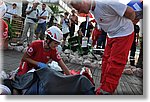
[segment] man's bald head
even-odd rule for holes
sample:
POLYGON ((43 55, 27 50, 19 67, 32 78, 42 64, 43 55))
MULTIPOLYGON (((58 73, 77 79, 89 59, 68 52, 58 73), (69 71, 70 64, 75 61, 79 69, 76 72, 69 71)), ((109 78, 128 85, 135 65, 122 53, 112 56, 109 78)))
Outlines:
POLYGON ((79 13, 84 13, 88 14, 91 7, 91 1, 93 0, 70 0, 69 3, 72 7, 76 9, 79 13))

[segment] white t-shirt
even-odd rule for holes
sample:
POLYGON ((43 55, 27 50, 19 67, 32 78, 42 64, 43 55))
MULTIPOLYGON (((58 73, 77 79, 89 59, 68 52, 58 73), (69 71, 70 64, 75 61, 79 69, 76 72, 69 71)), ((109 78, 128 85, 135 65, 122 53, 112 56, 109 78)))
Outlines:
MULTIPOLYGON (((38 16, 45 16, 48 17, 48 11, 44 10, 46 11, 42 10, 41 10, 38 16), (43 12, 44 12, 44 13, 43 14, 43 12), (42 14, 43 15, 41 15, 41 14, 42 14)), ((38 23, 42 23, 46 22, 46 19, 39 19, 38 23)))
POLYGON ((110 38, 121 37, 129 35, 134 31, 134 27, 132 21, 124 17, 123 16, 127 8, 127 7, 128 6, 118 2, 101 1, 103 2, 99 1, 96 1, 96 5, 94 11, 91 10, 91 13, 94 15, 95 19, 100 26, 104 31, 108 33, 108 37, 110 38))
POLYGON ((17 9, 14 9, 12 8, 7 11, 7 12, 12 13, 10 14, 9 14, 7 13, 6 12, 4 17, 9 18, 11 19, 13 15, 10 15, 13 14, 17 14, 17 9))
POLYGON ((63 23, 62 24, 62 30, 63 34, 69 33, 70 31, 69 30, 69 26, 66 24, 69 24, 69 19, 62 19, 63 23))
MULTIPOLYGON (((26 15, 26 22, 35 23, 33 20, 28 18, 28 17, 37 19, 38 11, 38 9, 34 10, 29 14, 26 15)), ((30 5, 26 10, 26 11, 30 11, 32 8, 30 5)))

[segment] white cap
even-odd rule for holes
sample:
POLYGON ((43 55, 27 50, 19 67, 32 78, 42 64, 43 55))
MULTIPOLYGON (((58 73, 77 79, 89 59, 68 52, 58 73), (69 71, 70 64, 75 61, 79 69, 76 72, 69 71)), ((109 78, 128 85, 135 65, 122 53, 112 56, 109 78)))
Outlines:
POLYGON ((61 30, 56 26, 53 26, 49 28, 45 31, 45 34, 52 38, 54 40, 58 42, 62 42, 61 41, 63 38, 63 34, 61 30))

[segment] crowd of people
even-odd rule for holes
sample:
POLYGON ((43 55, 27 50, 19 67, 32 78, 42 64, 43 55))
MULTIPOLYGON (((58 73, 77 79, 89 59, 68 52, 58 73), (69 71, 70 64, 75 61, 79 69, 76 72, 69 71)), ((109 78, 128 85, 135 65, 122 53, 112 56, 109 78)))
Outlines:
MULTIPOLYGON (((98 36, 96 35, 94 29, 93 29, 96 25, 95 23, 97 22, 92 23, 93 20, 89 21, 88 20, 85 16, 86 20, 82 22, 78 21, 78 17, 77 13, 74 9, 70 12, 73 14, 69 14, 69 12, 65 12, 63 16, 61 17, 61 21, 56 24, 54 22, 54 20, 58 21, 57 20, 54 16, 55 15, 51 15, 50 20, 47 22, 49 15, 48 11, 46 9, 46 4, 43 3, 41 6, 42 10, 38 9, 39 2, 35 1, 32 5, 27 7, 24 13, 26 14, 26 16, 23 21, 24 21, 24 26, 22 34, 18 43, 18 45, 23 45, 25 41, 29 45, 34 39, 35 36, 37 41, 39 39, 43 40, 45 36, 45 32, 47 28, 51 27, 51 26, 59 24, 61 25, 61 29, 64 35, 62 46, 62 48, 65 44, 66 40, 67 37, 71 37, 75 36, 75 33, 79 33, 77 35, 79 36, 81 44, 82 44, 82 39, 85 35, 86 29, 87 31, 86 37, 88 38, 88 44, 90 39, 91 39, 93 43, 92 42, 93 48, 95 44, 97 47, 95 48, 105 48, 103 47, 99 47, 97 46, 101 46, 101 39, 105 40, 103 41, 105 42, 106 41, 105 38, 99 36, 100 35, 104 33, 101 33, 101 29, 97 29, 99 33, 98 36), (75 25, 79 26, 79 28, 77 32, 75 30, 76 26, 75 25), (95 40, 92 40, 96 37, 99 37, 99 41, 98 38, 95 40), (87 29, 86 27, 86 23, 89 22, 88 25, 87 29), (28 34, 29 30, 30 32, 28 36, 28 34)), ((3 18, 11 24, 12 19, 18 16, 19 17, 18 13, 17 4, 13 2, 12 7, 7 8, 7 12, 5 14, 3 18)), ((103 45, 104 47, 105 45, 105 43, 103 45)))
MULTIPOLYGON (((17 75, 22 75, 26 73, 30 70, 34 68, 35 69, 41 69, 47 67, 48 60, 53 60, 57 62, 62 69, 66 75, 70 75, 69 70, 61 58, 56 48, 60 43, 63 48, 67 40, 67 38, 75 37, 75 25, 76 25, 80 26, 77 32, 77 36, 80 38, 80 42, 82 46, 82 38, 87 36, 87 42, 90 43, 90 38, 92 41, 92 47, 99 49, 105 49, 102 61, 102 71, 101 76, 100 85, 98 89, 96 89, 96 94, 109 94, 109 95, 114 93, 117 87, 123 71, 127 62, 130 51, 130 65, 143 68, 141 62, 143 47, 142 42, 141 45, 140 53, 139 57, 139 61, 136 66, 135 57, 136 47, 138 43, 139 39, 138 39, 140 28, 137 24, 138 21, 134 22, 136 18, 136 12, 130 7, 126 5, 119 2, 110 2, 106 1, 104 2, 93 0, 82 0, 74 1, 76 0, 71 0, 69 4, 73 7, 72 14, 69 14, 69 12, 65 12, 60 22, 61 28, 57 27, 59 26, 51 25, 48 29, 46 19, 49 17, 48 12, 46 9, 46 4, 44 3, 42 4, 42 8, 40 11, 37 7, 39 4, 39 2, 34 2, 32 6, 28 6, 26 10, 26 18, 24 22, 24 27, 20 42, 18 43, 22 44, 27 41, 28 45, 28 50, 25 52, 21 61, 17 75), (79 21, 77 13, 83 13, 88 14, 90 11, 94 16, 94 20, 88 21, 88 15, 85 20, 79 25, 79 21), (33 41, 34 33, 36 36, 36 41, 33 41), (30 29, 30 34, 28 38, 27 33, 30 29)), ((7 10, 6 14, 4 15, 10 23, 12 16, 17 16, 16 10, 17 4, 13 2, 12 6, 13 6, 12 10, 7 10)))

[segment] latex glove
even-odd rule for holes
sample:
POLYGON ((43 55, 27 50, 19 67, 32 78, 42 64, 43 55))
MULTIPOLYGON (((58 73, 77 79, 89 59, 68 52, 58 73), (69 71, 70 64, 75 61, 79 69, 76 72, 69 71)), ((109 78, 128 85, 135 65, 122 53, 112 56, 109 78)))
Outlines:
POLYGON ((47 68, 49 66, 47 64, 40 62, 38 62, 37 65, 40 69, 47 68))

